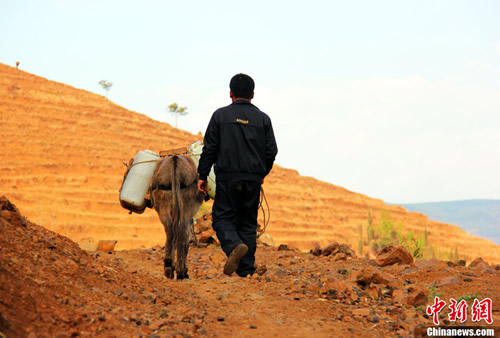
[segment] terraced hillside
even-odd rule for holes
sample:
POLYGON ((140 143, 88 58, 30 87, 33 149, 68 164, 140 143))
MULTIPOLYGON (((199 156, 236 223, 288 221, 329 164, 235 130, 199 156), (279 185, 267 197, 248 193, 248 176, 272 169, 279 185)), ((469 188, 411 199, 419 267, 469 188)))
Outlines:
MULTIPOLYGON (((96 241, 103 239, 118 240, 117 249, 148 247, 163 243, 165 234, 156 214, 149 209, 142 215, 130 214, 119 205, 118 192, 125 168, 121 161, 127 161, 140 150, 149 149, 157 151, 186 146, 202 138, 118 106, 102 96, 49 80, 0 64, 0 162, 0 194, 6 195, 31 220, 79 242, 89 237, 96 241)), ((489 241, 473 237, 455 226, 429 221, 425 215, 407 212, 403 207, 386 205, 381 201, 308 177, 300 176, 296 171, 275 166, 264 186, 271 210, 271 221, 267 230, 277 244, 283 243, 303 249, 310 249, 316 245, 323 246, 333 241, 348 242, 355 248, 358 240, 358 225, 366 226, 368 213, 372 215, 375 226, 380 220, 381 211, 387 211, 394 222, 403 224, 406 229, 419 235, 427 228, 429 241, 441 251, 447 252, 456 248, 469 259, 481 256, 487 261, 500 263, 500 247, 489 241)))

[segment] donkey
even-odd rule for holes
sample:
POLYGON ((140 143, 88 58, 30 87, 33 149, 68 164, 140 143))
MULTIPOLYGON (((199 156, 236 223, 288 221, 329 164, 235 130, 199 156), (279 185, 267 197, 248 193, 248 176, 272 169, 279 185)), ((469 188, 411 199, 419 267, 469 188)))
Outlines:
POLYGON ((167 278, 174 279, 174 270, 178 280, 189 278, 187 264, 187 258, 191 233, 192 219, 198 210, 203 200, 203 196, 197 189, 198 177, 196 167, 192 159, 181 155, 174 155, 166 158, 159 163, 153 175, 151 190, 151 195, 153 206, 157 212, 166 232, 166 241, 164 261, 164 273, 167 278), (174 250, 177 254, 177 261, 174 260, 174 250))

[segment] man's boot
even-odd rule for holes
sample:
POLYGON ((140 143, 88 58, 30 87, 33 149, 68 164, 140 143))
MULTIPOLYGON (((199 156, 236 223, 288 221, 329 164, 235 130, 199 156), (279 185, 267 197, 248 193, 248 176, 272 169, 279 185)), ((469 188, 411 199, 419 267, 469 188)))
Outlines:
POLYGON ((229 275, 231 275, 238 267, 240 260, 244 257, 248 250, 248 246, 242 243, 236 246, 232 251, 229 256, 227 261, 224 267, 224 274, 229 275))

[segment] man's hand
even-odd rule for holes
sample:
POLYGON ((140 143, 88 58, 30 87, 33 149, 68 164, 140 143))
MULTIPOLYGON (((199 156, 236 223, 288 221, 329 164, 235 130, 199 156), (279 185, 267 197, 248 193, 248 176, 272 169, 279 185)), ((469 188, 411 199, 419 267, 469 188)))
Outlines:
POLYGON ((198 182, 198 191, 204 195, 206 195, 208 190, 207 181, 201 180, 201 178, 198 182))

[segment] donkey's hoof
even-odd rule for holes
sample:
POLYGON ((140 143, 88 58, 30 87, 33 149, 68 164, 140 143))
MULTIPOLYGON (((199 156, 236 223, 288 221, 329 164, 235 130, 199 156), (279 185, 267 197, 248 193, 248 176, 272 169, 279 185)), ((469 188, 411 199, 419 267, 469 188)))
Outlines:
POLYGON ((174 274, 175 268, 173 267, 165 267, 164 270, 165 276, 170 279, 173 279, 174 278, 174 274))
POLYGON ((177 274, 177 278, 178 280, 189 279, 189 274, 188 276, 187 270, 185 273, 177 274))

